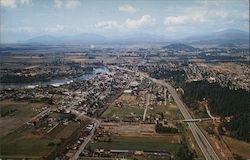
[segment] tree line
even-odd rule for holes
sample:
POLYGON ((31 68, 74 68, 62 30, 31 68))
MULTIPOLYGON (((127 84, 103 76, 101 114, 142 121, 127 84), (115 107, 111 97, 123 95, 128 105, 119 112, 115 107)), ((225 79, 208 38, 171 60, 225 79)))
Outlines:
POLYGON ((219 115, 223 121, 222 126, 226 128, 230 133, 230 135, 241 140, 246 140, 244 141, 250 142, 250 102, 249 96, 250 98, 250 92, 242 89, 235 90, 231 90, 227 87, 223 87, 216 83, 209 83, 206 81, 198 81, 196 82, 185 83, 183 86, 185 93, 183 97, 184 100, 187 105, 194 108, 198 107, 197 101, 207 100, 211 113, 215 115, 219 115), (231 117, 231 121, 226 121, 224 117, 231 117))

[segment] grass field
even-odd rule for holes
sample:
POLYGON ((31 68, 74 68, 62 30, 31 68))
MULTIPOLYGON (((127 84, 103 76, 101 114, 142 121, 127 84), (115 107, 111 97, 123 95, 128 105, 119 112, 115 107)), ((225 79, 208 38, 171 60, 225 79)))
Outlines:
POLYGON ((0 127, 1 131, 0 135, 1 137, 11 132, 17 128, 21 126, 26 122, 32 117, 33 117, 39 113, 38 110, 39 110, 46 105, 43 103, 38 103, 20 102, 16 102, 12 100, 3 100, 5 101, 1 101, 0 109, 1 113, 0 122, 0 127))
POLYGON ((152 115, 156 114, 160 114, 162 112, 164 116, 164 118, 166 118, 168 120, 173 120, 180 119, 180 114, 179 110, 175 104, 169 104, 165 105, 157 105, 152 108, 154 109, 150 109, 150 107, 147 112, 147 115, 154 114, 152 115))
POLYGON ((109 108, 102 114, 101 118, 114 118, 119 117, 119 119, 126 119, 126 117, 142 117, 143 115, 144 109, 136 106, 137 101, 135 96, 127 95, 128 94, 123 94, 111 104, 109 108), (117 103, 121 103, 123 104, 122 108, 121 106, 117 106, 117 103))
POLYGON ((126 107, 118 107, 110 106, 103 114, 101 117, 104 118, 112 118, 119 117, 121 119, 125 119, 123 118, 134 116, 138 116, 142 117, 143 115, 144 110, 143 108, 129 107, 130 106, 126 107))
POLYGON ((16 156, 18 155, 22 156, 26 155, 31 156, 47 156, 53 151, 57 148, 62 141, 60 140, 64 139, 65 140, 72 136, 75 131, 79 128, 80 128, 80 124, 77 122, 71 122, 67 125, 60 125, 55 128, 51 133, 47 134, 45 134, 40 131, 33 128, 22 127, 17 129, 16 131, 9 134, 1 138, 0 144, 1 148, 1 155, 16 156))
POLYGON ((45 137, 39 134, 32 130, 26 131, 17 130, 16 132, 9 134, 1 139, 1 155, 26 155, 45 156, 49 154, 56 146, 56 145, 51 146, 48 144, 52 142, 55 144, 59 143, 61 141, 58 139, 53 139, 45 137))
POLYGON ((181 144, 175 143, 171 143, 171 138, 167 137, 161 137, 141 136, 133 137, 131 136, 112 136, 112 142, 97 142, 90 144, 92 149, 99 148, 111 149, 138 150, 143 150, 160 151, 164 151, 175 152, 179 149, 180 145, 181 144))
POLYGON ((11 116, 20 117, 24 117, 28 118, 37 115, 35 114, 39 114, 35 111, 35 109, 39 109, 43 107, 45 105, 42 103, 36 103, 20 102, 16 102, 11 100, 7 100, 5 101, 1 101, 0 109, 1 111, 1 116, 11 116))

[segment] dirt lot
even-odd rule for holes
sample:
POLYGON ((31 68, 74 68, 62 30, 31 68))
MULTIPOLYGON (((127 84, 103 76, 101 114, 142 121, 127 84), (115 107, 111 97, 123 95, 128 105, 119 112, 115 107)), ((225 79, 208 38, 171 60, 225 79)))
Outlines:
POLYGON ((213 143, 212 142, 213 147, 217 150, 219 154, 217 155, 221 158, 220 159, 226 160, 229 159, 233 159, 233 156, 231 152, 225 143, 217 138, 218 137, 212 136, 209 137, 210 139, 213 143))
POLYGON ((232 138, 225 136, 223 136, 223 139, 229 147, 232 153, 237 154, 247 159, 250 159, 250 143, 249 143, 235 139, 236 138, 232 138))
POLYGON ((0 138, 5 135, 6 135, 20 126, 25 123, 25 122, 29 120, 29 118, 24 118, 8 117, 1 117, 0 120, 0 128, 1 132, 0 134, 0 138))
POLYGON ((115 134, 124 135, 154 135, 156 134, 155 129, 155 125, 153 124, 144 124, 136 123, 132 124, 120 123, 102 123, 101 126, 105 128, 104 129, 115 134))
POLYGON ((69 124, 65 126, 66 125, 60 125, 55 128, 49 135, 54 138, 60 139, 62 139, 60 138, 65 139, 71 136, 75 130, 76 131, 80 126, 81 125, 77 122, 69 122, 69 124))
POLYGON ((156 137, 161 136, 168 137, 171 139, 171 143, 178 143, 180 136, 179 134, 159 134, 155 132, 155 124, 149 124, 131 123, 126 123, 123 122, 119 123, 102 123, 101 125, 104 129, 105 130, 114 134, 125 136, 149 136, 156 137))

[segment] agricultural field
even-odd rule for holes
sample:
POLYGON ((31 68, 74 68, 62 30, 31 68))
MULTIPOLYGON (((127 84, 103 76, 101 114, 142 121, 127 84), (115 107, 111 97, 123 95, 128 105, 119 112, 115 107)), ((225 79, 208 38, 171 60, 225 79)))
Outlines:
POLYGON ((25 101, 3 100, 5 101, 1 101, 1 115, 0 119, 1 135, 1 139, 0 143, 1 149, 1 157, 7 156, 11 158, 19 158, 25 156, 36 158, 46 157, 52 155, 65 149, 68 144, 77 137, 77 135, 81 133, 80 131, 88 122, 88 120, 84 120, 80 122, 76 121, 66 120, 68 122, 62 121, 62 113, 52 111, 56 106, 43 103, 33 103, 25 101))
POLYGON ((23 117, 30 118, 38 113, 42 108, 42 107, 46 107, 47 105, 43 103, 38 103, 20 102, 16 102, 12 100, 3 100, 5 101, 1 101, 1 107, 0 105, 1 111, 1 117, 9 116, 10 117, 23 117))
POLYGON ((102 148, 107 149, 129 150, 134 150, 153 151, 163 151, 174 152, 178 150, 180 146, 179 142, 179 138, 177 135, 176 137, 170 136, 153 136, 155 137, 147 136, 123 136, 113 135, 110 142, 94 142, 90 144, 91 148, 94 149, 102 148))
POLYGON ((1 101, 0 109, 1 113, 0 121, 1 137, 9 133, 19 127, 23 124, 30 120, 30 119, 44 110, 48 107, 48 105, 44 103, 38 103, 20 102, 16 102, 12 100, 3 100, 5 101, 1 101))
POLYGON ((9 134, 1 139, 1 155, 9 155, 7 156, 14 155, 22 155, 41 156, 47 156, 51 151, 55 149, 56 145, 60 143, 60 140, 47 137, 45 137, 37 132, 36 132, 32 130, 28 130, 22 131, 23 130, 19 130, 10 134, 9 134))
POLYGON ((68 125, 64 125, 60 124, 53 130, 49 133, 48 134, 41 131, 41 129, 35 129, 34 127, 26 125, 17 129, 16 131, 9 134, 1 138, 1 143, 0 141, 1 149, 1 155, 16 156, 25 156, 23 155, 32 156, 45 157, 49 155, 51 153, 57 148, 63 146, 65 149, 65 144, 62 144, 68 139, 74 138, 75 136, 72 137, 76 131, 80 129, 82 125, 78 122, 69 122, 68 125))

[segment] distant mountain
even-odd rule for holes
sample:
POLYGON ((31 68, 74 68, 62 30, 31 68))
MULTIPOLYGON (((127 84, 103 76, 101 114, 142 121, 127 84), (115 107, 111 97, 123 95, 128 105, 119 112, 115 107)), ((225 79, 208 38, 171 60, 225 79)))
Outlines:
POLYGON ((82 34, 71 36, 57 36, 59 37, 54 36, 46 35, 35 37, 24 42, 29 43, 77 43, 89 43, 87 44, 93 43, 102 44, 106 43, 123 44, 131 44, 146 43, 150 43, 154 42, 156 43, 161 42, 165 42, 166 40, 167 39, 163 36, 151 34, 143 33, 137 33, 133 34, 121 35, 115 36, 105 37, 101 35, 88 33, 84 33, 82 34))
MULTIPOLYGON (((32 38, 23 42, 28 43, 73 43, 96 44, 142 44, 165 43, 170 41, 167 36, 153 34, 143 33, 139 33, 127 34, 111 36, 104 36, 96 34, 90 33, 85 33, 76 35, 68 36, 58 36, 44 35, 32 38)), ((180 40, 175 40, 175 42, 194 45, 197 44, 213 44, 217 45, 226 44, 232 44, 236 45, 249 44, 249 33, 239 30, 231 29, 226 30, 209 34, 197 36, 194 36, 180 40)), ((183 48, 182 47, 190 50, 194 49, 180 44, 175 47, 183 48)))
POLYGON ((181 43, 172 43, 174 44, 170 44, 166 46, 162 47, 162 48, 166 49, 175 50, 182 50, 193 51, 197 49, 193 47, 192 46, 181 43))
POLYGON ((48 35, 43 35, 41 36, 35 37, 30 39, 24 42, 34 43, 33 42, 41 43, 39 42, 48 42, 55 41, 59 38, 57 37, 56 37, 48 35))
POLYGON ((232 48, 234 48, 238 46, 232 43, 224 43, 217 46, 219 46, 219 47, 232 48))
POLYGON ((218 44, 216 45, 225 44, 237 44, 235 45, 249 44, 249 32, 233 29, 229 29, 227 30, 226 30, 205 35, 197 36, 190 37, 183 40, 183 41, 188 43, 191 44, 218 44))
POLYGON ((152 34, 144 33, 136 33, 134 34, 124 35, 114 38, 117 39, 115 40, 119 42, 130 43, 136 43, 140 42, 142 43, 153 42, 157 43, 159 42, 163 42, 167 41, 166 37, 164 36, 152 34))
POLYGON ((75 42, 92 43, 101 42, 106 41, 106 38, 103 36, 95 34, 87 33, 83 33, 85 34, 81 34, 72 36, 58 36, 44 35, 32 38, 24 42, 31 43, 62 43, 69 42, 73 43, 75 42))

